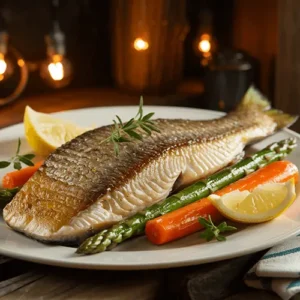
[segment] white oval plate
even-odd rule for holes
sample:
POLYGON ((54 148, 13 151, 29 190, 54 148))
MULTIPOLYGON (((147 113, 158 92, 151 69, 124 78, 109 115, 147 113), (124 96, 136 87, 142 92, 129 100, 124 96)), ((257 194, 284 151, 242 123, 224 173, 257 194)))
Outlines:
MULTIPOLYGON (((300 232, 300 198, 299 195, 293 205, 280 217, 270 222, 253 226, 242 227, 228 237, 226 242, 205 242, 199 238, 199 232, 190 236, 163 246, 152 245, 145 237, 139 237, 126 242, 111 251, 89 256, 79 256, 74 253, 76 249, 68 247, 45 245, 21 235, 8 228, 1 217, 0 222, 0 253, 9 256, 20 259, 41 263, 66 267, 92 269, 126 270, 167 268, 199 264, 231 258, 266 249, 300 232)), ((116 114, 120 115, 122 119, 127 120, 136 114, 137 107, 129 106, 125 107, 112 107, 85 109, 62 112, 54 114, 83 126, 97 126, 109 124, 116 114)), ((155 117, 164 118, 209 119, 219 117, 222 113, 205 110, 187 108, 154 106, 145 106, 145 112, 155 111, 155 117)), ((14 154, 18 137, 22 137, 22 152, 30 152, 30 149, 24 139, 24 131, 23 124, 19 124, 0 130, 0 160, 5 160, 14 154)), ((284 130, 254 145, 251 150, 258 150, 273 142, 293 136, 299 140, 300 136, 291 130, 284 130)), ((300 167, 300 148, 298 148, 287 158, 300 167)), ((8 169, 0 171, 1 178, 8 169)), ((299 191, 299 185, 296 190, 299 191)))

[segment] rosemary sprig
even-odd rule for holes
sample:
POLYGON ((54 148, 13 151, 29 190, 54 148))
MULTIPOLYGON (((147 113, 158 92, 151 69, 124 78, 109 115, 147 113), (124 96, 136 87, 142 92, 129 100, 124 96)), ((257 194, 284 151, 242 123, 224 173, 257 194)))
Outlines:
POLYGON ((131 118, 128 122, 124 123, 118 115, 116 115, 116 120, 113 120, 114 126, 110 136, 106 139, 100 143, 106 142, 110 142, 113 144, 115 155, 118 156, 119 154, 119 143, 127 142, 131 142, 134 140, 141 140, 143 139, 142 135, 135 131, 140 128, 148 135, 152 135, 152 131, 159 132, 161 131, 156 127, 154 122, 150 119, 154 116, 154 112, 149 113, 144 116, 143 111, 143 98, 141 95, 140 100, 139 108, 137 114, 134 118, 131 118))
POLYGON ((19 154, 21 145, 21 141, 19 137, 18 141, 17 148, 15 156, 11 157, 11 159, 7 161, 0 161, 0 169, 3 168, 5 168, 13 164, 14 169, 20 170, 21 168, 22 170, 22 163, 28 166, 33 166, 34 164, 32 161, 32 159, 36 156, 33 154, 29 154, 21 155, 19 154))
POLYGON ((210 241, 215 238, 216 238, 217 241, 225 241, 226 237, 220 234, 221 232, 232 231, 236 230, 238 228, 231 226, 227 225, 226 221, 221 223, 217 226, 215 225, 212 220, 210 215, 209 214, 208 219, 201 217, 199 219, 200 224, 201 224, 206 228, 205 231, 200 234, 200 237, 206 239, 206 241, 210 241))

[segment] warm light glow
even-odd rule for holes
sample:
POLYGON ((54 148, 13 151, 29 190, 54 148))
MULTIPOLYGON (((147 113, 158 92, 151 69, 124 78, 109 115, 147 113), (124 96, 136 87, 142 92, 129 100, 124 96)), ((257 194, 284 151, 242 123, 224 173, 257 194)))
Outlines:
MULTIPOLYGON (((0 75, 2 75, 4 74, 7 68, 7 64, 4 59, 4 56, 1 52, 0 57, 0 75)), ((3 76, 0 77, 2 78, 3 76)), ((0 79, 0 81, 1 80, 3 79, 0 79)))
POLYGON ((18 59, 17 64, 21 67, 23 67, 25 65, 25 61, 22 59, 18 59))
POLYGON ((64 71, 63 64, 60 62, 53 62, 48 65, 48 70, 53 80, 58 81, 62 80, 64 77, 64 71))
POLYGON ((203 57, 208 58, 212 57, 211 56, 211 53, 209 52, 204 52, 203 55, 203 57))
POLYGON ((73 77, 72 74, 72 66, 69 60, 65 56, 57 54, 49 56, 44 62, 43 61, 40 67, 40 76, 44 79, 47 84, 53 88, 60 88, 65 86, 69 84, 73 77))
POLYGON ((149 43, 146 41, 140 38, 136 38, 134 42, 134 48, 138 51, 143 51, 148 49, 149 47, 149 43))
POLYGON ((202 52, 206 53, 210 51, 211 49, 211 44, 209 40, 201 40, 198 45, 198 49, 202 52))

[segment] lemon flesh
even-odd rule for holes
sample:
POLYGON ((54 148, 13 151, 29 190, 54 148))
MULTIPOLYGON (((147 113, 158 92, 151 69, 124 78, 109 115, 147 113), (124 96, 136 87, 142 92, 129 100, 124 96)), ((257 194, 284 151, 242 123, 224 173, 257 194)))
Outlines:
POLYGON ((46 156, 65 143, 69 141, 88 130, 90 130, 86 128, 82 128, 70 122, 65 121, 44 113, 37 112, 28 106, 25 109, 24 118, 25 136, 29 144, 32 148, 36 154, 46 156))
POLYGON ((209 196, 209 198, 213 204, 219 211, 222 215, 231 220, 243 223, 259 223, 271 220, 277 217, 285 211, 294 201, 296 196, 294 180, 289 180, 288 182, 282 183, 271 183, 260 185, 251 192, 247 191, 234 191, 224 195, 220 196, 213 194, 209 196))

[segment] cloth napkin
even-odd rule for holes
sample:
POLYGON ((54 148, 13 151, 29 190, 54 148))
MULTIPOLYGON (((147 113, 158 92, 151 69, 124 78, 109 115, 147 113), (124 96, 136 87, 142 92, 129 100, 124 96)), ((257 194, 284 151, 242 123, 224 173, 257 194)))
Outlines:
MULTIPOLYGON (((297 294, 300 293, 300 235, 298 235, 280 244, 275 246, 265 253, 259 261, 249 270, 244 279, 246 285, 250 287, 272 291, 278 294, 282 299, 286 300, 290 299, 297 294)), ((300 299, 300 294, 295 298, 300 299)))

